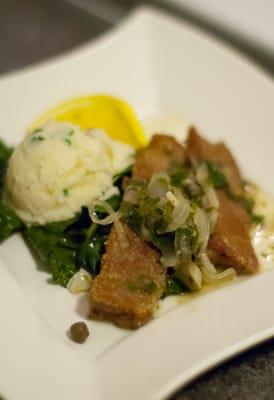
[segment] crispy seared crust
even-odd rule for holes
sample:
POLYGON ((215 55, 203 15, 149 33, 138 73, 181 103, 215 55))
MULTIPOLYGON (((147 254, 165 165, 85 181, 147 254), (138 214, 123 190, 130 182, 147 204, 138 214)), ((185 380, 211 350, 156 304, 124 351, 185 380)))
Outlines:
POLYGON ((159 253, 148 244, 143 241, 125 224, 123 224, 125 248, 121 246, 115 227, 113 228, 106 244, 106 251, 102 261, 103 270, 96 278, 90 294, 91 300, 91 304, 90 317, 103 320, 110 320, 119 326, 126 328, 133 329, 143 325, 151 318, 157 302, 163 291, 165 286, 165 272, 159 261, 159 253), (152 281, 154 283, 150 293, 150 286, 152 281))
POLYGON ((257 259, 253 249, 249 235, 250 219, 243 207, 238 203, 232 200, 222 191, 218 191, 218 196, 220 207, 218 220, 214 231, 209 241, 208 250, 209 248, 209 256, 213 264, 228 267, 234 267, 238 273, 248 273, 257 271, 258 267, 257 259))
POLYGON ((137 158, 133 171, 133 177, 136 179, 141 179, 148 180, 154 173, 167 171, 173 163, 183 164, 185 161, 185 151, 183 147, 172 137, 159 134, 155 134, 152 138, 151 142, 149 143, 148 147, 141 151, 137 158))
MULTIPOLYGON (((145 242, 126 225, 122 223, 127 248, 123 249, 115 228, 113 226, 106 245, 106 251, 102 259, 101 272, 96 278, 90 292, 90 316, 95 319, 113 321, 116 325, 126 328, 132 329, 140 327, 150 320, 165 287, 165 272, 160 263, 160 253, 149 244, 145 242)), ((149 145, 138 155, 133 173, 133 179, 149 179, 156 172, 161 172, 167 170, 173 162, 180 163, 184 162, 185 158, 182 146, 169 136, 161 135, 155 135, 149 145)))
POLYGON ((189 135, 187 140, 186 155, 189 159, 193 158, 197 160, 207 160, 219 164, 222 168, 228 180, 231 192, 236 196, 240 196, 243 195, 243 189, 241 175, 238 167, 232 155, 224 143, 211 144, 204 139, 199 135, 193 126, 189 131, 189 135))
MULTIPOLYGON (((209 241, 208 250, 209 257, 214 264, 224 267, 234 267, 238 273, 248 273, 258 271, 258 262, 251 243, 249 232, 251 221, 249 216, 241 204, 235 201, 223 190, 217 190, 217 194, 219 201, 219 214, 217 223, 214 231, 209 241)), ((229 183, 230 190, 234 196, 239 196, 243 195, 242 181, 239 170, 235 161, 228 149, 223 143, 215 144, 211 144, 199 136, 195 129, 191 127, 187 143, 186 153, 188 158, 200 161, 207 160, 218 164, 222 167, 229 183)))

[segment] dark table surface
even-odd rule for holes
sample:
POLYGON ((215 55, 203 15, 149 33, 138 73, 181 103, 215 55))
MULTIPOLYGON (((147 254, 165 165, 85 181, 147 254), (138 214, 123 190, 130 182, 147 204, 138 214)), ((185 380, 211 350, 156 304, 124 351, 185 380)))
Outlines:
MULTIPOLYGON (((72 48, 98 35, 110 27, 110 24, 61 1, 53 0, 0 0, 0 73, 7 72, 50 57, 72 48)), ((274 400, 274 340, 271 340, 237 357, 206 374, 172 396, 169 400, 274 400)))

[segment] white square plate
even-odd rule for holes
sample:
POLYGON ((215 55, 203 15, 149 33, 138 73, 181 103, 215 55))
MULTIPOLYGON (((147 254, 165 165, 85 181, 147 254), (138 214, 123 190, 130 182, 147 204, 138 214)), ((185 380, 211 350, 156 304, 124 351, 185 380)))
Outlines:
POLYGON ((196 16, 201 17, 212 23, 222 31, 228 31, 230 34, 239 36, 252 44, 268 52, 269 56, 273 57, 274 47, 274 33, 273 26, 274 4, 274 0, 238 0, 234 1, 218 0, 160 0, 168 5, 173 4, 179 9, 190 11, 196 16))
MULTIPOLYGON (((20 236, 14 236, 0 247, 0 313, 1 317, 0 366, 0 392, 10 400, 82 399, 107 400, 159 400, 206 369, 240 351, 271 336, 274 332, 274 317, 269 305, 274 303, 274 270, 269 271, 203 295, 155 319, 144 327, 134 332, 123 331, 109 324, 90 321, 91 338, 83 347, 72 343, 64 332, 74 321, 87 317, 86 301, 73 296, 59 287, 47 283, 49 276, 47 272, 38 270, 29 250, 20 236)), ((124 98, 131 103, 142 120, 171 112, 194 123, 210 139, 224 139, 232 149, 246 175, 274 193, 272 178, 274 138, 274 89, 271 80, 236 54, 205 34, 151 9, 139 8, 116 30, 103 36, 98 40, 52 61, 0 79, 0 136, 15 145, 22 139, 25 129, 40 113, 65 99, 84 94, 107 92, 124 98)))

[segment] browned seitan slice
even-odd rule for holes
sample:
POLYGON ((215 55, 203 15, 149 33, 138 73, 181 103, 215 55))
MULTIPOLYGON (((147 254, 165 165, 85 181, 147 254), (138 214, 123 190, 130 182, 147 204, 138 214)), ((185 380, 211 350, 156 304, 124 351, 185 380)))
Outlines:
POLYGON ((110 320, 119 326, 131 329, 140 327, 147 322, 151 318, 156 306, 158 300, 163 293, 165 280, 165 272, 159 261, 159 253, 148 244, 142 241, 126 224, 122 224, 124 232, 124 241, 127 247, 123 248, 120 243, 115 227, 111 231, 110 235, 106 244, 106 252, 103 257, 102 262, 102 271, 97 277, 91 290, 91 309, 90 314, 92 318, 104 320, 110 320))
POLYGON ((238 167, 232 155, 224 143, 221 142, 216 144, 212 144, 208 142, 199 135, 193 126, 189 131, 189 135, 187 141, 186 154, 189 159, 193 158, 199 161, 204 160, 210 161, 220 165, 228 180, 230 188, 230 190, 235 196, 239 196, 243 195, 243 188, 241 175, 238 167))
POLYGON ((214 264, 227 267, 234 267, 238 273, 247 273, 257 271, 258 267, 257 259, 253 249, 249 235, 250 219, 243 207, 228 197, 225 192, 218 190, 219 208, 219 215, 215 229, 209 241, 208 250, 209 257, 214 264))
MULTIPOLYGON (((111 321, 124 328, 134 329, 140 327, 152 318, 155 309, 165 287, 165 272, 160 263, 160 253, 139 237, 127 225, 122 224, 124 239, 127 247, 123 248, 121 241, 121 235, 117 235, 116 228, 113 226, 106 245, 106 251, 102 259, 101 272, 96 278, 90 292, 90 316, 95 319, 111 321)), ((133 179, 149 179, 156 172, 162 172, 166 170, 174 163, 182 163, 185 159, 184 148, 171 137, 163 135, 155 135, 148 146, 138 154, 133 173, 133 179)))
POLYGON ((158 134, 153 136, 151 141, 148 146, 148 147, 141 151, 136 160, 133 171, 133 178, 139 179, 149 180, 154 173, 167 171, 173 164, 181 164, 185 162, 185 152, 183 148, 173 137, 165 135, 158 134))
MULTIPOLYGON (((210 258, 214 264, 224 267, 234 267, 238 273, 244 273, 255 272, 258 268, 258 262, 250 240, 249 231, 251 222, 249 216, 241 204, 235 201, 223 190, 216 190, 219 201, 219 215, 215 229, 209 241, 208 252, 210 258)), ((222 168, 228 180, 230 189, 235 196, 241 196, 243 193, 241 176, 236 163, 228 149, 223 143, 211 144, 199 136, 195 129, 191 127, 187 142, 186 153, 188 158, 200 161, 207 160, 219 164, 222 168)))

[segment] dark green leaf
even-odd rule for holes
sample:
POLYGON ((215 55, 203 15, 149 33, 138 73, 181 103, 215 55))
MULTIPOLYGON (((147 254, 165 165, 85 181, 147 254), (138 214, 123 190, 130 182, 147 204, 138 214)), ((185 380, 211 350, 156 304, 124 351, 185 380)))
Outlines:
POLYGON ((0 138, 0 191, 2 191, 3 187, 4 178, 6 171, 8 163, 8 161, 13 151, 13 149, 8 147, 0 138))
POLYGON ((187 289, 183 283, 176 277, 175 276, 171 276, 166 278, 166 287, 164 295, 166 296, 173 295, 179 295, 187 291, 187 289))
POLYGON ((33 226, 26 229, 24 235, 27 240, 31 245, 38 255, 42 261, 46 263, 50 254, 56 246, 61 236, 57 233, 52 232, 52 233, 46 231, 46 228, 44 227, 33 226))
POLYGON ((99 235, 94 233, 90 241, 85 242, 77 248, 76 253, 76 264, 78 269, 83 268, 89 272, 93 276, 98 275, 100 268, 100 261, 103 250, 105 239, 106 241, 106 236, 99 235))
POLYGON ((91 222, 87 209, 83 208, 80 216, 71 219, 66 221, 51 223, 44 226, 34 226, 27 229, 24 236, 36 252, 41 260, 48 266, 52 274, 54 281, 66 287, 69 281, 72 277, 80 268, 84 268, 94 276, 100 271, 100 261, 103 251, 103 246, 110 229, 110 227, 101 227, 91 222))
POLYGON ((28 241, 39 257, 49 268, 52 274, 54 281, 62 286, 66 287, 72 276, 76 273, 78 269, 75 262, 75 246, 68 246, 69 239, 66 234, 66 229, 75 222, 76 218, 74 218, 66 221, 51 223, 44 226, 35 226, 27 228, 24 234, 27 241, 28 241))
POLYGON ((0 201, 0 240, 3 240, 7 238, 14 232, 23 228, 23 224, 21 220, 19 219, 15 213, 0 201))
POLYGON ((78 218, 76 217, 70 219, 65 221, 55 222, 50 223, 42 227, 46 232, 59 234, 63 234, 66 229, 70 227, 76 222, 78 218))
POLYGON ((73 276, 78 270, 75 263, 75 254, 73 250, 56 246, 50 253, 48 257, 47 263, 51 271, 54 281, 64 287, 66 287, 68 283, 73 276))

